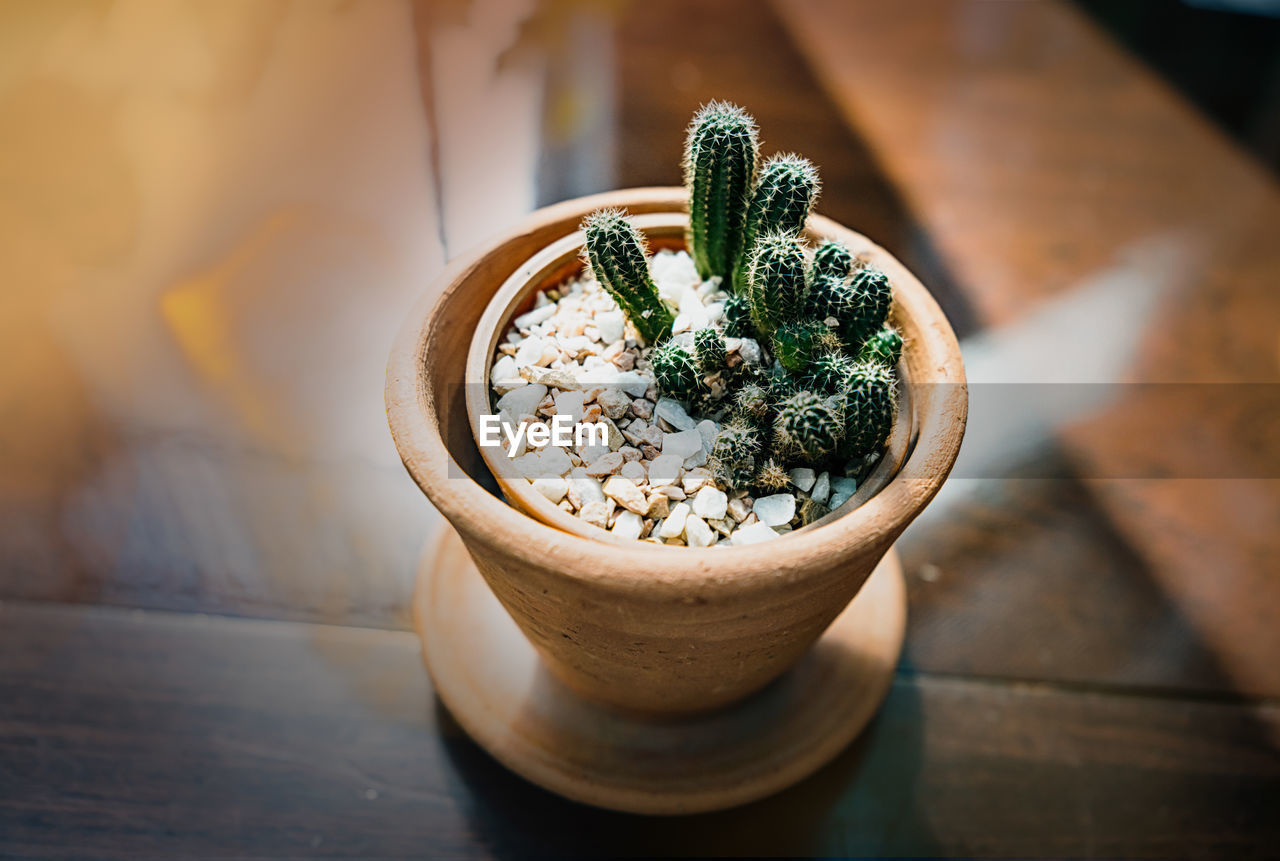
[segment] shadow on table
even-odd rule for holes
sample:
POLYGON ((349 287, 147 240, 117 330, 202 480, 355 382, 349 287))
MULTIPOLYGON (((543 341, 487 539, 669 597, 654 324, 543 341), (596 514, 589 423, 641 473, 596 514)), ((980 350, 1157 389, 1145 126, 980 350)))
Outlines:
POLYGON ((436 712, 443 748, 465 794, 458 805, 472 826, 474 837, 501 858, 572 855, 643 856, 668 855, 818 855, 937 854, 937 846, 920 811, 915 809, 915 783, 922 764, 923 718, 918 690, 910 682, 898 682, 868 730, 827 766, 799 784, 772 797, 731 810, 689 816, 655 817, 616 813, 568 801, 539 788, 512 773, 472 742, 437 699, 436 712))

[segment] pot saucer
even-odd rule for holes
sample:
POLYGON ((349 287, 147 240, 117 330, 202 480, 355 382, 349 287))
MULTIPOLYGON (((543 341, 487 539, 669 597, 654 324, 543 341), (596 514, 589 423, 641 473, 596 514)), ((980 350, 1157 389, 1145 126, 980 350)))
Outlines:
POLYGON ((658 814, 698 813, 733 807, 776 793, 810 775, 844 749, 869 721, 887 693, 903 642, 906 613, 905 587, 897 554, 891 548, 857 595, 798 664, 760 692, 725 709, 696 717, 652 719, 628 715, 584 700, 551 676, 526 638, 493 595, 453 529, 445 524, 426 545, 420 562, 414 598, 414 623, 422 642, 424 659, 438 696, 470 737, 508 768, 545 789, 586 804, 631 813, 658 814))

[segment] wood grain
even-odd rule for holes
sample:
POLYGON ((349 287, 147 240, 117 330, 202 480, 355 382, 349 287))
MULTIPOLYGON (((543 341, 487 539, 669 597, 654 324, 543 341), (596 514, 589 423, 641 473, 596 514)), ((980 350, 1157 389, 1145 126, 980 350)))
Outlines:
POLYGON ((665 820, 606 813, 564 801, 517 778, 476 749, 432 701, 413 634, 289 623, 7 603, 0 615, 0 854, 22 857, 154 858, 179 856, 326 857, 522 857, 546 855, 865 855, 1267 857, 1280 839, 1272 801, 1280 784, 1280 714, 1274 706, 1112 695, 1042 686, 1013 687, 923 675, 900 678, 866 738, 808 781, 771 799, 719 814, 665 820))

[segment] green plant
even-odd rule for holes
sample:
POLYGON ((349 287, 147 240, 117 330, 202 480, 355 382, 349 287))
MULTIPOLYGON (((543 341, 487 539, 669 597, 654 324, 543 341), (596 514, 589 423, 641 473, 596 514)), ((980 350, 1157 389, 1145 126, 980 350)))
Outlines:
POLYGON ((849 249, 843 243, 832 240, 828 240, 819 245, 815 251, 812 266, 812 275, 814 279, 830 276, 840 280, 847 279, 853 271, 855 259, 849 249))
POLYGON ((863 345, 858 358, 862 360, 876 360, 890 366, 895 365, 900 358, 903 346, 903 340, 899 332, 891 326, 886 325, 868 339, 863 345))
POLYGON ((751 307, 749 298, 744 295, 732 295, 725 300, 723 314, 724 318, 725 334, 731 337, 755 337, 755 330, 751 318, 751 307))
POLYGON ((778 461, 772 458, 767 458, 761 465, 754 476, 753 483, 761 491, 767 493, 774 493, 782 491, 790 486, 790 476, 785 467, 778 461))
POLYGON ((850 281, 854 299, 853 306, 840 321, 843 336, 851 349, 858 350, 867 339, 884 325, 891 302, 891 287, 886 275, 875 267, 867 266, 856 271, 850 281))
POLYGON ((841 410, 830 400, 812 392, 801 391, 789 397, 780 405, 774 426, 776 447, 783 456, 792 459, 802 456, 812 462, 820 462, 835 452, 844 434, 841 410))
POLYGON ((806 291, 804 247, 800 241, 785 234, 770 234, 760 238, 755 244, 749 268, 749 296, 752 320, 760 336, 766 338, 782 323, 792 319, 799 309, 806 291))
POLYGON ((808 367, 813 360, 826 329, 820 322, 809 320, 800 320, 783 323, 778 327, 773 336, 773 344, 775 356, 788 371, 799 372, 808 367))
POLYGON ((650 361, 658 387, 663 393, 689 404, 702 392, 702 377, 692 354, 682 346, 673 342, 668 342, 655 348, 651 354, 650 361))
POLYGON ((663 303, 649 273, 645 244, 641 234, 619 210, 605 209, 590 214, 581 224, 586 236, 585 248, 587 261, 598 282, 610 293, 644 339, 651 344, 659 341, 669 332, 673 321, 672 314, 663 303))
POLYGON ((843 394, 844 429, 842 451, 848 457, 860 457, 870 453, 882 446, 892 426, 896 402, 895 378, 892 369, 880 361, 871 360, 856 363, 847 388, 843 394))
POLYGON ((794 155, 772 156, 761 169, 758 181, 751 195, 744 223, 742 241, 742 254, 733 273, 733 292, 742 293, 748 289, 750 260, 757 241, 767 235, 798 236, 820 192, 820 184, 817 170, 808 160, 794 155))
POLYGON ((694 355, 699 369, 705 374, 715 373, 722 370, 726 367, 727 350, 726 342, 722 334, 714 328, 705 328, 694 332, 694 355))
POLYGON ((754 119, 739 107, 714 100, 697 112, 688 130, 684 158, 685 183, 689 191, 689 213, 688 246, 698 272, 703 279, 718 275, 726 279, 730 277, 742 252, 747 203, 756 179, 758 155, 757 131, 754 119))

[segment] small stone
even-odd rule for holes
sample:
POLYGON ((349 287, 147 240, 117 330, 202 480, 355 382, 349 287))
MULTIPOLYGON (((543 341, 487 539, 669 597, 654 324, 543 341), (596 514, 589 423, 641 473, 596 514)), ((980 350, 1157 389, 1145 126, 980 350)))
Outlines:
POLYGON ((703 420, 697 424, 697 428, 702 440, 702 448, 705 453, 709 453, 713 450, 716 438, 719 432, 719 428, 715 422, 711 420, 703 420))
POLYGON ((707 470, 700 468, 688 469, 681 481, 684 491, 688 494, 692 494, 697 492, 704 486, 712 482, 712 477, 707 470))
POLYGON ((648 496, 649 506, 645 516, 654 519, 658 519, 667 517, 670 511, 670 498, 662 493, 656 492, 648 496))
POLYGON ((605 481, 603 488, 605 495, 613 499, 625 508, 638 514, 645 514, 648 509, 648 502, 643 493, 632 480, 618 476, 612 476, 605 481))
POLYGON ((606 476, 619 472, 624 462, 622 455, 616 452, 608 452, 587 463, 586 472, 588 476, 606 476))
POLYGON ((520 385, 525 385, 525 381, 520 376, 514 360, 511 355, 502 355, 493 365, 490 372, 490 380, 492 384, 496 385, 504 381, 518 381, 520 385))
POLYGON ((650 425, 641 433, 641 437, 644 444, 650 445, 657 449, 661 450, 664 443, 664 433, 656 425, 650 425))
POLYGON ((759 543, 777 538, 778 534, 770 527, 762 523, 752 523, 754 524, 740 526, 730 537, 730 543, 735 546, 759 543))
POLYGON ((746 363, 754 365, 763 365, 763 353, 759 344, 756 340, 749 338, 742 338, 739 347, 738 352, 746 363))
POLYGON ((597 404, 592 404, 586 408, 582 418, 582 422, 593 423, 600 421, 603 414, 601 407, 597 404))
POLYGON ((565 390, 590 388, 590 380, 581 380, 567 369, 555 369, 531 366, 520 368, 521 376, 533 384, 553 387, 565 390))
POLYGON ((607 444, 609 449, 615 452, 619 450, 626 444, 627 440, 617 426, 610 419, 601 419, 607 425, 608 437, 607 444))
POLYGON ((554 398, 555 413, 559 415, 567 415, 574 424, 584 421, 584 401, 585 393, 580 390, 576 391, 560 391, 555 393, 554 398))
POLYGON ((641 446, 641 449, 644 459, 649 460, 656 459, 660 454, 660 449, 647 443, 641 446))
POLYGON ((606 416, 612 419, 621 419, 630 409, 632 401, 627 394, 615 388, 607 388, 598 395, 596 401, 600 406, 606 416))
POLYGON ((857 480, 845 477, 835 477, 831 479, 832 491, 827 504, 829 508, 833 510, 837 508, 853 496, 857 489, 857 480))
POLYGON ((547 386, 538 384, 527 384, 511 391, 499 398, 496 405, 499 410, 515 416, 526 414, 532 414, 547 394, 547 386))
POLYGON ((655 487, 671 484, 678 480, 683 472, 683 459, 677 455, 671 454, 663 454, 649 462, 648 473, 650 484, 655 487))
POLYGON ((724 518, 708 520, 708 524, 722 536, 727 537, 731 535, 736 524, 732 519, 724 518))
POLYGON ((559 503, 566 495, 568 491, 568 483, 563 477, 555 477, 551 478, 537 478, 532 481, 532 488, 553 503, 559 503))
POLYGON ((636 361, 636 356, 634 352, 627 350, 620 353, 610 360, 619 371, 630 371, 635 367, 636 361))
POLYGON ((615 382, 625 392, 632 397, 636 398, 644 396, 651 384, 648 378, 636 371, 618 372, 615 382))
POLYGON ((656 488, 656 492, 664 495, 674 501, 686 500, 687 496, 683 488, 678 485, 673 484, 663 486, 656 488))
POLYGON ((620 475, 633 481, 639 483, 647 481, 647 474, 644 465, 638 461, 628 461, 623 463, 620 471, 620 475))
POLYGON ((633 421, 622 430, 623 435, 627 442, 631 443, 632 445, 639 446, 647 442, 646 432, 650 425, 642 419, 638 419, 633 421))
POLYGON ((684 535, 687 545, 691 547, 703 547, 708 546, 716 540, 714 533, 710 527, 702 518, 695 514, 690 514, 685 521, 684 535))
POLYGON ((588 465, 594 463, 597 459, 610 453, 611 450, 608 444, 601 443, 593 436, 590 441, 584 440, 584 444, 577 447, 577 452, 583 462, 588 465))
POLYGON ((668 539, 678 537, 683 533, 687 519, 692 511, 687 503, 679 502, 670 512, 659 528, 657 533, 661 538, 668 539))
POLYGON ((690 417, 685 409, 679 402, 672 399, 663 397, 658 400, 655 411, 656 416, 665 421, 677 431, 688 431, 696 428, 697 424, 694 419, 690 417))
POLYGON ((602 342, 608 344, 619 340, 623 337, 625 318, 622 312, 619 310, 597 313, 594 318, 594 322, 602 342))
POLYGON ((711 485, 705 485, 697 493, 693 500, 692 509, 695 514, 707 520, 721 519, 725 516, 727 507, 727 497, 725 493, 711 485))
POLYGON ((631 412, 640 419, 650 419, 653 415, 654 403, 639 397, 631 402, 631 412))
POLYGON ((611 501, 586 503, 581 509, 578 516, 584 521, 602 528, 606 528, 610 514, 612 513, 613 505, 611 501))
POLYGON ((826 504, 829 498, 831 489, 829 472, 824 472, 818 476, 810 493, 810 498, 816 502, 826 504))
POLYGON ((628 510, 620 512, 614 521, 611 532, 619 537, 632 540, 640 538, 644 528, 644 520, 640 515, 628 510))
POLYGON ((683 461, 703 453, 701 434, 695 428, 674 433, 663 434, 662 439, 661 449, 664 454, 678 455, 683 461))
POLYGON ((632 446, 623 446, 617 450, 623 457, 625 462, 635 462, 641 460, 642 454, 640 450, 632 446))
POLYGON ((789 475, 791 483, 802 491, 808 492, 814 486, 816 479, 815 471, 809 468, 797 468, 789 471, 789 475))
POLYGON ((742 497, 736 497, 729 500, 726 507, 727 513, 735 522, 740 523, 745 520, 750 510, 747 504, 742 497))
POLYGON ((544 354, 549 346, 554 348, 554 345, 535 335, 532 335, 519 344, 514 360, 517 369, 529 366, 545 366, 550 360, 543 361, 544 354))
POLYGON ((575 507, 580 509, 591 502, 604 502, 606 498, 603 493, 600 482, 596 479, 588 476, 586 469, 581 466, 571 471, 568 481, 568 499, 575 507))
POLYGON ((567 499, 563 499, 556 505, 559 509, 569 514, 574 514, 575 509, 571 502, 567 499))
POLYGON ((771 527, 788 524, 795 515, 796 505, 796 499, 792 494, 782 493, 763 497, 756 500, 753 506, 753 512, 761 523, 771 527))
POLYGON ((528 329, 535 325, 548 319, 553 316, 556 310, 556 305, 549 303, 540 306, 518 317, 514 320, 514 324, 517 329, 528 329))

